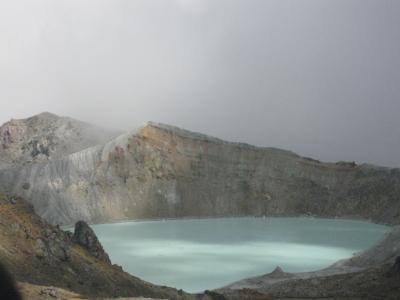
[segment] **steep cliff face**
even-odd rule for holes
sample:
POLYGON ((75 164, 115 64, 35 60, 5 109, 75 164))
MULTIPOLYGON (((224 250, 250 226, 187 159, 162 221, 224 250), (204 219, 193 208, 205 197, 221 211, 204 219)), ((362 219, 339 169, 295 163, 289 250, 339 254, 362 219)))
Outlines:
POLYGON ((124 134, 106 143, 49 161, 5 169, 0 174, 0 185, 3 190, 31 199, 36 211, 52 223, 70 224, 80 219, 91 222, 99 222, 132 218, 151 218, 252 215, 289 215, 308 214, 331 217, 361 217, 383 223, 400 223, 400 170, 374 167, 365 165, 358 166, 351 163, 323 163, 299 156, 291 152, 272 148, 259 148, 244 144, 232 143, 165 125, 149 123, 137 131, 124 134))

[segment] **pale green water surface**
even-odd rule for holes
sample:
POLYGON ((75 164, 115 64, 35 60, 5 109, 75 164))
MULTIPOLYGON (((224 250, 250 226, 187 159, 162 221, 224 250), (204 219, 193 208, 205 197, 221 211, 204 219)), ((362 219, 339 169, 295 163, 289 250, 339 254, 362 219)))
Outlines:
POLYGON ((205 219, 146 221, 96 225, 92 226, 110 257, 112 262, 123 266, 124 270, 152 283, 179 288, 191 292, 196 292, 220 287, 240 279, 270 272, 278 265, 286 271, 293 272, 311 271, 326 267, 340 259, 349 257, 354 253, 369 247, 382 238, 388 227, 360 221, 333 219, 303 218, 223 218, 219 219, 205 219))

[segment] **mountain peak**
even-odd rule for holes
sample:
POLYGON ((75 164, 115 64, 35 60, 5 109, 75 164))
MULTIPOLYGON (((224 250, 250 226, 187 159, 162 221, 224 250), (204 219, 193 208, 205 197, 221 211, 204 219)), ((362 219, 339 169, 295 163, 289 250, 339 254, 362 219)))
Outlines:
POLYGON ((97 127, 93 125, 66 117, 62 117, 49 112, 42 112, 42 113, 23 119, 14 119, 0 126, 0 168, 7 167, 14 164, 23 164, 31 162, 46 161, 55 158, 59 158, 90 147, 106 142, 117 135, 118 132, 97 127))
POLYGON ((54 118, 59 118, 61 117, 53 113, 45 111, 46 112, 42 112, 32 117, 34 117, 37 116, 35 117, 49 118, 49 117, 54 118))

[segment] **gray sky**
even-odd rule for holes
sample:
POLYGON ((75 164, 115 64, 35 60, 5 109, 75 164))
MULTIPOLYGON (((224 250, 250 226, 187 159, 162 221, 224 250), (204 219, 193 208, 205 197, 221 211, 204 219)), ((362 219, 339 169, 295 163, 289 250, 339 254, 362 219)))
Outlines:
POLYGON ((348 160, 400 167, 400 1, 369 0, 240 0, 34 0, 1 0, 0 8, 0 122, 32 115, 45 110, 109 127, 131 129, 148 120, 158 121, 217 136, 224 139, 292 150, 300 154, 328 161, 348 160))

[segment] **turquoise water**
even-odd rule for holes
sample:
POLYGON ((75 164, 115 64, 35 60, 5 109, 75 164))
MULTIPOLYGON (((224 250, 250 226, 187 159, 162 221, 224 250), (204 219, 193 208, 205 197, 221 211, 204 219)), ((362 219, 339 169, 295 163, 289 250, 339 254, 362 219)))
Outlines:
POLYGON ((297 272, 317 270, 326 267, 340 259, 349 257, 354 253, 369 247, 379 240, 388 229, 388 227, 361 221, 308 218, 223 218, 221 219, 200 219, 132 222, 96 225, 92 226, 113 262, 122 266, 128 272, 152 283, 174 287, 191 292, 196 292, 220 287, 241 279, 271 272, 278 264, 284 271, 297 272))

